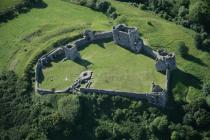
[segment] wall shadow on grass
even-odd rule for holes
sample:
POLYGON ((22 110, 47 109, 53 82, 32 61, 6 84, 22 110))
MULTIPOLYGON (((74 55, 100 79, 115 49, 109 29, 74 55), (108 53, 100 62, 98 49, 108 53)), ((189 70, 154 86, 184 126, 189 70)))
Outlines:
POLYGON ((89 61, 85 59, 81 58, 77 58, 73 61, 76 63, 86 68, 87 69, 89 65, 91 65, 94 64, 89 61))
POLYGON ((172 82, 172 88, 174 88, 178 82, 180 82, 184 84, 185 86, 189 87, 189 86, 193 87, 197 89, 201 89, 202 87, 202 83, 200 79, 193 75, 189 73, 184 72, 183 70, 177 69, 178 70, 174 70, 171 75, 173 75, 172 82))
POLYGON ((200 50, 204 52, 210 53, 210 47, 202 47, 198 50, 200 50))
MULTIPOLYGON (((172 91, 175 87, 176 89, 177 84, 180 82, 187 87, 191 86, 197 89, 201 89, 201 87, 202 83, 200 79, 193 75, 189 73, 187 73, 179 69, 172 71, 171 75, 170 90, 168 93, 168 104, 166 108, 166 113, 170 120, 176 123, 177 123, 181 122, 185 113, 182 106, 187 103, 183 102, 185 101, 175 101, 173 92, 172 91)), ((184 92, 184 89, 179 89, 178 93, 179 92, 184 92)))
POLYGON ((40 9, 45 8, 48 6, 45 2, 41 0, 38 2, 34 2, 27 0, 28 1, 23 1, 23 2, 19 4, 5 10, 0 13, 0 23, 8 22, 8 21, 13 19, 19 15, 20 14, 29 12, 32 8, 36 8, 40 9))
POLYGON ((102 48, 106 49, 105 48, 105 43, 108 43, 113 41, 113 39, 111 38, 109 39, 104 39, 92 42, 94 43, 92 44, 96 44, 102 48))

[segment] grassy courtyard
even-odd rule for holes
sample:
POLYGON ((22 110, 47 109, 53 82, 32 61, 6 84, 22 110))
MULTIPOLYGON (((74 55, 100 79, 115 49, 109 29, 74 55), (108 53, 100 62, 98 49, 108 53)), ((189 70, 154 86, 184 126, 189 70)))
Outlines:
POLYGON ((81 50, 81 54, 82 60, 73 62, 74 61, 68 61, 56 63, 53 63, 53 66, 44 70, 44 74, 45 78, 41 86, 45 88, 51 88, 62 89, 72 84, 74 80, 78 77, 81 72, 88 69, 93 71, 93 83, 91 87, 103 89, 110 89, 128 91, 150 92, 151 88, 151 83, 153 81, 159 84, 164 88, 165 76, 155 70, 155 61, 143 55, 137 55, 133 53, 118 46, 111 42, 112 43, 96 44, 92 44, 88 46, 81 50))

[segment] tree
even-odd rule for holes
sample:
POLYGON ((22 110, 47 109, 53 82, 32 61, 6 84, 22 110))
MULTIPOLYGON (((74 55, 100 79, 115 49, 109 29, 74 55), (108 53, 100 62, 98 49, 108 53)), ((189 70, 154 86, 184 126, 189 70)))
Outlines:
POLYGON ((210 21, 210 9, 209 11, 210 5, 210 1, 208 0, 198 0, 200 1, 196 1, 190 5, 189 12, 189 19, 194 22, 199 23, 205 26, 205 29, 208 31, 210 31, 209 27, 210 27, 209 23, 210 21))
POLYGON ((177 131, 173 131, 171 134, 171 138, 170 136, 171 140, 179 140, 180 138, 180 136, 178 132, 177 131))
POLYGON ((202 89, 204 95, 210 95, 210 82, 206 82, 208 83, 204 83, 202 89))
POLYGON ((207 96, 206 98, 206 102, 209 108, 210 106, 210 96, 207 96))
POLYGON ((100 126, 95 129, 95 133, 96 139, 102 139, 100 140, 104 139, 107 139, 111 137, 113 135, 104 127, 106 126, 100 126))
POLYGON ((96 6, 98 10, 105 13, 111 4, 110 3, 106 1, 100 0, 97 4, 96 6))
POLYGON ((71 95, 64 98, 61 98, 58 102, 58 110, 59 112, 65 120, 73 124, 78 120, 81 114, 80 113, 80 105, 78 96, 71 96, 71 95))
POLYGON ((203 129, 208 128, 209 128, 210 120, 210 113, 208 112, 204 109, 200 109, 194 113, 194 117, 196 121, 196 123, 198 127, 203 129))
POLYGON ((186 8, 183 6, 182 5, 179 9, 178 14, 179 17, 184 17, 188 12, 187 8, 186 8))
POLYGON ((210 49, 210 39, 205 39, 203 42, 203 47, 207 48, 205 49, 210 49))
POLYGON ((168 121, 166 116, 159 116, 155 118, 151 123, 150 127, 152 130, 152 131, 156 133, 156 132, 160 132, 163 133, 167 130, 168 126, 168 121))

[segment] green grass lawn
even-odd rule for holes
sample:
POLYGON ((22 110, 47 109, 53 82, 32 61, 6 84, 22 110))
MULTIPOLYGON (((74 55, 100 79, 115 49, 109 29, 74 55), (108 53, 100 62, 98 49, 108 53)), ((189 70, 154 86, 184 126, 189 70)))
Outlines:
POLYGON ((137 55, 116 45, 113 43, 105 43, 103 44, 92 44, 82 50, 81 49, 82 64, 80 60, 80 62, 67 61, 58 63, 53 63, 53 66, 44 70, 45 79, 41 86, 45 88, 50 88, 63 89, 72 84, 74 80, 78 77, 81 72, 87 69, 93 71, 93 83, 91 87, 102 89, 110 89, 128 91, 150 92, 151 86, 152 81, 161 85, 164 89, 165 83, 165 76, 158 72, 156 72, 154 60, 151 59, 143 55, 137 55))
POLYGON ((22 2, 24 0, 0 0, 0 13, 6 9, 7 9, 16 5, 22 2))

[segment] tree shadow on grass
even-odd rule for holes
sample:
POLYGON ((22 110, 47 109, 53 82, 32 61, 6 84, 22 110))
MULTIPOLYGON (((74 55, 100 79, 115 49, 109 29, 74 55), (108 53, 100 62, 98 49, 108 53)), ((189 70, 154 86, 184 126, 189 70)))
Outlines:
POLYGON ((199 65, 207 67, 205 66, 207 66, 201 59, 189 54, 186 54, 183 58, 189 61, 191 61, 199 65))
POLYGON ((210 47, 202 47, 198 50, 200 50, 204 52, 210 53, 210 47))
POLYGON ((74 60, 74 62, 86 68, 87 69, 89 65, 94 64, 89 61, 82 58, 78 58, 74 60))
MULTIPOLYGON (((191 86, 197 89, 201 89, 201 87, 202 83, 200 79, 193 75, 189 73, 187 73, 179 69, 172 71, 171 75, 170 86, 170 91, 168 91, 168 106, 167 104, 166 111, 167 115, 171 121, 176 122, 176 123, 181 122, 183 117, 185 113, 182 106, 183 105, 186 103, 183 101, 178 101, 180 102, 175 101, 174 96, 173 92, 172 94, 172 89, 174 89, 178 83, 179 82, 180 82, 187 87, 191 86)), ((184 89, 180 89, 180 92, 184 92, 184 89)))
POLYGON ((174 70, 171 75, 173 76, 172 81, 172 88, 174 88, 177 83, 180 82, 184 84, 185 86, 189 87, 189 86, 193 87, 197 89, 201 89, 202 85, 202 83, 200 79, 193 75, 189 73, 187 73, 179 69, 175 70, 174 70))

